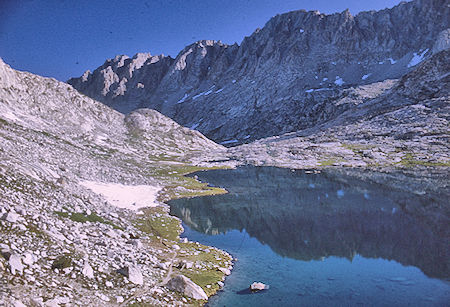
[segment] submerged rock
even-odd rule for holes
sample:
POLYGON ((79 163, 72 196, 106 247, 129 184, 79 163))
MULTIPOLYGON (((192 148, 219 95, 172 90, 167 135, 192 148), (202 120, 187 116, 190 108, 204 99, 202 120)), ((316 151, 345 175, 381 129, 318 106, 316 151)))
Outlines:
POLYGON ((169 280, 169 281, 166 286, 168 288, 172 290, 180 292, 189 297, 196 299, 203 299, 207 301, 208 297, 202 288, 193 282, 193 281, 186 277, 182 275, 178 275, 169 280))

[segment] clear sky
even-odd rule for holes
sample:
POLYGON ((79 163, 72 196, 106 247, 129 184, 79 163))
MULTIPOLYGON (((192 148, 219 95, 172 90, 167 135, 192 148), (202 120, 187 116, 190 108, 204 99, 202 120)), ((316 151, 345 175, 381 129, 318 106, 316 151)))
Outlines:
POLYGON ((0 57, 14 68, 56 78, 65 81, 71 77, 78 77, 87 69, 94 69, 104 63, 107 58, 111 58, 118 54, 126 54, 131 56, 138 52, 146 52, 169 55, 173 57, 187 45, 202 39, 220 40, 225 43, 240 43, 244 37, 250 35, 256 28, 261 27, 274 15, 300 9, 315 10, 325 13, 341 12, 348 7, 353 15, 363 10, 377 10, 396 5, 401 0, 141 0, 0 0, 0 57))

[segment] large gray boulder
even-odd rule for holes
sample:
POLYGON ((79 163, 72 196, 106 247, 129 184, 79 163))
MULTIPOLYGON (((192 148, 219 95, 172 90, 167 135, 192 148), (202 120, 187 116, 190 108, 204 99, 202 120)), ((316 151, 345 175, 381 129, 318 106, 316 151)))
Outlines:
POLYGON ((7 213, 2 217, 2 219, 11 223, 16 223, 19 217, 19 215, 11 211, 7 213))
POLYGON ((123 275, 129 279, 129 281, 133 283, 138 285, 142 285, 143 283, 143 277, 142 273, 140 269, 137 265, 131 264, 130 264, 116 271, 119 273, 123 275))
POLYGON ((22 262, 22 258, 20 255, 16 254, 11 254, 8 261, 10 268, 11 273, 16 276, 16 272, 22 274, 24 267, 23 263, 22 262))
POLYGON ((183 275, 178 275, 169 280, 169 281, 166 285, 166 287, 170 289, 181 293, 187 296, 196 299, 208 300, 208 297, 202 288, 196 284, 191 280, 183 275))

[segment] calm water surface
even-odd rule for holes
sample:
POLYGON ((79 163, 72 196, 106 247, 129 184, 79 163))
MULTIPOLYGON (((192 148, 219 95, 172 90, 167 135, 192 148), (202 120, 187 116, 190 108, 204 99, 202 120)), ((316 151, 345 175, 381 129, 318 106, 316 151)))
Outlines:
POLYGON ((224 187, 231 193, 225 195, 178 200, 170 202, 172 214, 184 219, 185 236, 192 240, 224 249, 238 259, 231 274, 227 279, 223 290, 210 299, 209 306, 450 306, 449 258, 449 212, 447 200, 439 196, 420 193, 413 193, 392 188, 388 181, 384 184, 375 184, 366 178, 363 182, 357 176, 333 172, 316 174, 303 171, 291 171, 286 169, 246 167, 235 170, 202 172, 197 174, 200 180, 208 182, 212 185, 224 187), (239 294, 254 281, 260 281, 270 285, 270 289, 259 294, 239 294))

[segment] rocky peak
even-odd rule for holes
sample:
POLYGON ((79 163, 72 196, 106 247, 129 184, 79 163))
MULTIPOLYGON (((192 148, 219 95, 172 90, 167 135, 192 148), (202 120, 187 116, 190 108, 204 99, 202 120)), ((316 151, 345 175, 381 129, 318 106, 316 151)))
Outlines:
POLYGON ((141 105, 141 101, 146 100, 146 95, 143 95, 142 90, 145 89, 146 93, 154 91, 172 63, 174 59, 161 55, 153 56, 149 53, 138 53, 131 58, 125 55, 117 56, 113 59, 109 59, 101 66, 92 72, 87 71, 79 78, 72 78, 67 82, 82 92, 115 108, 123 112, 127 113, 135 109, 141 105), (133 100, 133 106, 122 106, 112 101, 118 97, 126 98, 128 100, 133 100))
POLYGON ((434 45, 432 50, 434 54, 438 53, 439 52, 450 48, 450 28, 449 28, 445 30, 444 30, 441 32, 440 32, 434 45))
POLYGON ((420 62, 430 57, 433 46, 438 50, 447 44, 445 30, 450 28, 449 19, 450 9, 445 0, 416 1, 404 2, 390 9, 362 12, 353 17, 349 10, 329 15, 314 11, 299 10, 275 16, 268 21, 264 27, 245 37, 240 46, 223 44, 219 41, 199 41, 184 48, 174 60, 158 60, 163 68, 144 70, 145 65, 132 75, 123 71, 130 59, 124 60, 124 66, 110 71, 78 86, 79 78, 68 81, 78 89, 122 111, 129 111, 142 106, 154 108, 185 126, 194 127, 209 137, 220 141, 252 139, 308 128, 339 113, 324 104, 339 97, 346 88, 399 78, 417 67, 420 62))
POLYGON ((215 66, 221 67, 221 63, 224 59, 222 58, 229 48, 230 47, 220 41, 206 40, 201 40, 190 45, 184 48, 177 56, 167 75, 163 78, 160 88, 163 91, 167 91, 169 92, 185 86, 192 88, 198 87, 201 82, 211 76, 212 72, 216 71, 215 66))
POLYGON ((10 67, 10 66, 5 63, 1 57, 0 58, 0 84, 4 86, 6 88, 14 85, 15 83, 15 75, 13 71, 10 67))
POLYGON ((129 56, 125 55, 118 55, 113 59, 111 61, 111 59, 106 62, 108 62, 113 63, 113 67, 116 68, 122 67, 127 59, 129 59, 129 56))

